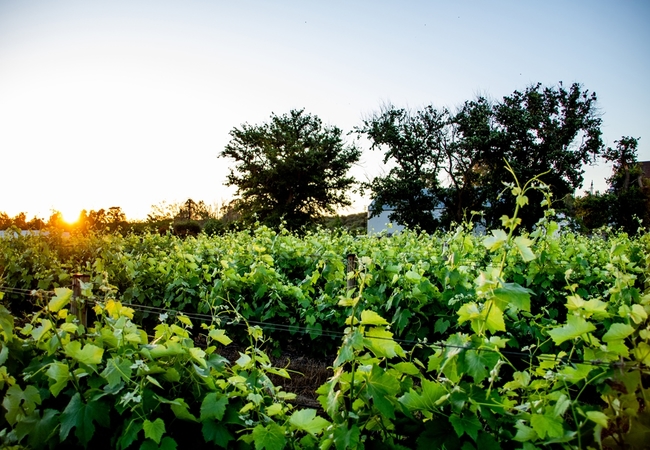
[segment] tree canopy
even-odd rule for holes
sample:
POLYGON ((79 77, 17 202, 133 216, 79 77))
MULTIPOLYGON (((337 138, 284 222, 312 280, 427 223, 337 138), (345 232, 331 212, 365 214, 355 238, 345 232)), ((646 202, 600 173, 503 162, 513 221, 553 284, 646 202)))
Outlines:
MULTIPOLYGON (((502 215, 512 213, 515 199, 503 195, 504 183, 512 180, 505 167, 506 159, 522 182, 544 173, 542 180, 549 185, 556 200, 571 194, 583 183, 584 165, 592 163, 602 150, 600 123, 596 107, 596 96, 575 83, 566 89, 561 83, 555 87, 544 87, 540 84, 530 86, 522 92, 517 91, 495 103, 482 96, 466 102, 454 113, 445 108, 439 109, 429 106, 415 112, 388 106, 366 120, 357 131, 370 139, 373 149, 385 150, 385 161, 396 164, 386 176, 377 178, 366 185, 372 192, 377 210, 384 204, 394 207, 393 220, 429 231, 439 226, 463 220, 472 210, 483 211, 488 226, 497 225, 502 215), (444 213, 438 221, 429 214, 436 206, 444 206, 444 213)), ((540 199, 532 196, 523 221, 523 226, 532 226, 542 215, 540 199)))
POLYGON ((650 224, 650 180, 644 176, 641 166, 638 162, 637 157, 638 138, 624 136, 616 142, 616 148, 607 148, 603 155, 604 160, 613 164, 613 174, 608 180, 609 188, 607 193, 590 193, 576 200, 576 214, 586 228, 592 229, 608 225, 621 229, 630 234, 636 234, 640 224, 646 227, 650 224))
POLYGON ((293 110, 281 116, 272 114, 269 122, 258 125, 245 124, 230 131, 231 140, 219 156, 234 160, 235 164, 229 171, 226 185, 237 186, 236 197, 230 205, 246 220, 256 219, 270 225, 278 225, 283 219, 290 228, 298 228, 312 221, 324 213, 333 213, 336 207, 351 205, 347 192, 356 182, 347 174, 352 165, 360 159, 361 151, 354 145, 346 145, 342 138, 342 131, 334 126, 324 126, 318 116, 307 114, 304 110, 293 110))

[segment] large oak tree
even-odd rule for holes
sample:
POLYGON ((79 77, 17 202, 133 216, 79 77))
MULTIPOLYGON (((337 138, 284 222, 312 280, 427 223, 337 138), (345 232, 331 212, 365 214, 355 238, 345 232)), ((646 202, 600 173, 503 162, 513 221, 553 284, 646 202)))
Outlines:
POLYGON ((333 213, 336 207, 351 205, 347 192, 355 183, 354 179, 347 175, 351 166, 359 160, 361 153, 357 146, 344 144, 341 130, 334 126, 324 126, 319 118, 302 110, 293 110, 281 116, 272 114, 269 122, 258 125, 245 124, 230 131, 231 141, 219 155, 234 161, 227 178, 227 185, 237 186, 236 197, 230 205, 246 220, 256 219, 273 226, 284 220, 289 228, 298 228, 309 223, 324 213, 333 213))

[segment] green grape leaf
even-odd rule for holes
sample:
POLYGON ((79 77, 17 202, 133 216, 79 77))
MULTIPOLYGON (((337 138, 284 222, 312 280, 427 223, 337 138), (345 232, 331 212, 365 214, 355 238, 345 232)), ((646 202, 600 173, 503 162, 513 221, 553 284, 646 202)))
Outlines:
POLYGON ((172 438, 168 436, 167 436, 162 439, 159 449, 160 450, 175 450, 177 449, 177 445, 176 441, 172 438))
POLYGON ((302 409, 293 413, 289 419, 289 423, 294 427, 299 430, 305 431, 315 436, 321 433, 323 429, 330 425, 330 422, 320 416, 316 416, 316 410, 312 409, 302 409))
POLYGON ((202 349, 195 347, 190 347, 189 350, 190 355, 203 369, 207 368, 207 363, 205 359, 206 353, 202 349))
POLYGON ((213 443, 223 448, 228 448, 228 443, 234 439, 224 424, 220 422, 216 422, 212 420, 207 420, 202 422, 202 434, 206 443, 213 443))
POLYGON ((41 405, 41 398, 37 389, 31 385, 26 386, 24 392, 18 385, 14 384, 7 391, 3 400, 2 405, 8 411, 5 415, 6 420, 13 426, 18 420, 20 416, 28 416, 33 413, 37 405, 41 405))
POLYGON ((582 317, 573 315, 569 315, 567 318, 567 323, 563 326, 552 329, 548 333, 556 344, 559 345, 568 340, 575 339, 585 334, 596 330, 596 326, 589 322, 588 322, 582 317))
POLYGON ((623 339, 627 337, 632 334, 636 330, 631 326, 626 324, 620 323, 615 323, 610 326, 608 331, 601 337, 604 342, 611 342, 611 341, 623 339))
POLYGON ((530 246, 534 242, 524 236, 518 236, 514 239, 514 243, 518 250, 524 262, 529 262, 536 258, 535 254, 531 250, 530 246))
POLYGON ((152 422, 147 419, 143 422, 143 427, 144 433, 146 438, 151 439, 158 444, 160 444, 161 439, 166 430, 164 421, 159 417, 152 422))
POLYGON ((504 230, 500 229, 490 231, 492 232, 492 236, 486 236, 483 241, 483 244, 488 250, 493 251, 499 248, 507 241, 508 237, 504 230))
POLYGON ((70 301, 74 292, 70 289, 66 288, 54 288, 55 295, 50 301, 48 305, 49 310, 53 312, 57 312, 66 306, 70 301))
MULTIPOLYGON (((5 306, 0 305, 0 326, 7 337, 7 341, 11 340, 13 336, 14 322, 14 316, 7 310, 5 306)), ((3 292, 0 292, 0 300, 2 297, 3 292)))
POLYGON ((442 318, 439 318, 435 323, 434 327, 434 331, 441 334, 444 334, 447 329, 449 328, 450 324, 451 323, 447 320, 442 318))
POLYGON ((527 196, 520 194, 518 195, 516 195, 516 203, 521 207, 523 207, 529 203, 529 200, 527 196))
POLYGON ((177 450, 177 445, 176 441, 172 438, 167 436, 162 439, 159 447, 153 440, 148 439, 143 442, 139 450, 177 450))
POLYGON ((487 317, 485 323, 489 331, 493 333, 497 331, 506 331, 503 311, 497 307, 494 302, 489 301, 485 303, 484 308, 488 309, 487 317), (492 303, 492 305, 489 304, 492 303))
POLYGON ((188 327, 191 328, 193 327, 191 320, 186 316, 181 313, 176 316, 177 320, 188 327))
POLYGON ((387 373, 379 366, 373 365, 371 372, 367 380, 366 385, 368 395, 373 399, 375 407, 381 412, 383 416, 391 419, 395 419, 394 406, 388 398, 394 398, 400 389, 400 382, 394 375, 387 373))
POLYGON ((537 434, 533 428, 526 426, 522 421, 518 421, 515 425, 517 432, 513 439, 519 442, 524 442, 532 440, 537 439, 537 434))
POLYGON ((523 287, 516 283, 505 283, 502 287, 498 288, 493 291, 493 295, 500 309, 505 311, 509 306, 513 307, 517 310, 522 310, 530 312, 530 298, 533 291, 523 287))
POLYGON ((227 335, 226 335, 224 330, 220 329, 213 329, 209 331, 209 337, 214 340, 226 346, 233 342, 232 341, 227 335))
POLYGON ((422 279, 422 276, 418 273, 414 271, 410 270, 412 271, 408 271, 404 274, 404 278, 410 283, 417 284, 419 284, 422 279))
POLYGON ((415 376, 420 374, 420 370, 415 364, 411 362, 407 362, 403 361, 395 364, 391 364, 391 367, 397 371, 400 375, 405 374, 415 376))
POLYGON ((228 397, 224 395, 219 395, 215 392, 211 392, 205 396, 202 402, 200 410, 200 420, 203 421, 207 419, 213 418, 219 421, 223 418, 228 402, 228 397))
POLYGON ((196 422, 200 421, 189 411, 189 406, 183 398, 176 398, 172 403, 171 401, 170 408, 175 415, 178 419, 196 422))
POLYGON ((365 310, 361 312, 361 325, 387 325, 389 324, 385 319, 375 312, 371 310, 365 310))
POLYGON ((466 432, 475 442, 477 439, 478 431, 483 428, 479 420, 474 414, 469 417, 461 417, 456 414, 452 414, 449 418, 449 421, 452 425, 458 437, 460 437, 466 432))
POLYGON ((599 411, 587 411, 586 414, 587 418, 592 421, 603 427, 603 429, 607 429, 608 425, 608 419, 609 419, 607 415, 599 411))
POLYGON ((530 422, 533 429, 541 439, 545 439, 547 435, 551 438, 558 438, 564 435, 563 424, 559 419, 550 416, 538 414, 532 414, 531 417, 530 422))
POLYGON ((132 374, 131 361, 122 359, 122 358, 118 356, 107 360, 105 369, 99 374, 108 381, 108 386, 112 388, 118 385, 121 381, 129 382, 132 374))
POLYGON ((64 346, 65 354, 81 363, 89 365, 96 365, 101 363, 104 351, 103 349, 92 344, 85 344, 82 350, 80 341, 72 341, 64 346))
POLYGON ((629 316, 633 321, 635 324, 639 324, 646 320, 648 317, 648 315, 642 305, 638 304, 634 304, 633 306, 632 304, 632 310, 629 314, 629 316))
POLYGON ((254 440, 256 450, 281 450, 285 448, 286 440, 284 432, 284 428, 273 422, 264 427, 260 423, 253 429, 252 436, 254 440))
POLYGON ((75 428, 75 435, 85 447, 94 435, 95 429, 93 421, 97 422, 105 427, 109 425, 109 417, 106 413, 106 405, 98 401, 91 401, 86 405, 78 392, 72 398, 60 416, 61 427, 59 433, 61 442, 65 441, 72 428, 75 428))
POLYGON ((448 396, 446 389, 439 383, 435 381, 423 380, 421 393, 417 393, 415 390, 411 389, 397 400, 410 410, 438 411, 439 407, 439 404, 445 400, 448 396))
POLYGON ((142 422, 131 420, 128 425, 124 430, 117 443, 118 450, 124 450, 132 444, 136 440, 139 433, 142 429, 142 422))
POLYGON ((404 352, 400 345, 393 340, 393 333, 381 327, 374 327, 366 331, 364 340, 363 341, 365 346, 377 356, 391 358, 397 356, 397 355, 404 356, 404 352))
POLYGON ((360 436, 360 430, 357 425, 352 425, 352 427, 348 429, 345 423, 337 426, 334 430, 333 436, 335 445, 337 450, 344 450, 352 448, 358 448, 360 436))
POLYGON ((650 346, 644 342, 639 342, 634 349, 634 354, 637 360, 640 361, 647 366, 650 366, 650 346))
POLYGON ((481 312, 477 303, 475 302, 469 302, 462 305, 457 312, 459 316, 458 323, 460 324, 466 321, 470 321, 481 318, 481 312))
POLYGON ((162 357, 182 355, 187 353, 186 348, 181 345, 177 342, 168 342, 165 344, 158 344, 153 348, 149 350, 149 354, 152 359, 157 359, 162 357))
POLYGON ((56 431, 59 424, 59 411, 51 409, 46 409, 43 413, 42 417, 35 423, 33 428, 29 431, 28 440, 29 445, 33 448, 42 448, 44 442, 50 442, 56 435, 56 431))
POLYGON ((492 370, 499 360, 499 354, 492 351, 487 351, 473 350, 464 351, 463 364, 460 368, 461 372, 466 372, 474 378, 474 383, 479 383, 489 375, 489 371, 492 370))
POLYGON ((68 365, 64 363, 54 362, 50 366, 46 372, 46 374, 53 382, 49 388, 53 396, 57 397, 60 392, 65 388, 67 384, 70 379, 70 375, 68 365))

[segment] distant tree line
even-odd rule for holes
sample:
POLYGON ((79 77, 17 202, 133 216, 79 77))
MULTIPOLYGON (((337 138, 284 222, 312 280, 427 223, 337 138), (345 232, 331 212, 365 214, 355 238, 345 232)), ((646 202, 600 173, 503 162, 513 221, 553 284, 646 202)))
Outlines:
MULTIPOLYGON (((636 160, 637 139, 622 137, 614 149, 604 147, 596 95, 576 83, 566 87, 561 83, 551 88, 536 84, 495 101, 483 96, 465 102, 454 111, 429 105, 415 112, 388 104, 366 119, 353 132, 360 138, 367 138, 372 149, 384 152, 384 162, 391 168, 386 174, 360 184, 346 174, 352 165, 358 163, 361 153, 356 145, 345 145, 341 129, 323 125, 319 118, 297 109, 281 116, 272 114, 269 122, 254 126, 246 124, 231 131, 231 141, 219 155, 233 162, 226 184, 237 188, 236 197, 228 206, 245 223, 258 221, 274 226, 284 222, 290 228, 300 228, 349 203, 348 192, 355 187, 370 194, 373 200, 371 213, 376 216, 388 207, 393 221, 428 232, 470 219, 477 212, 486 228, 500 226, 502 217, 514 212, 516 197, 509 194, 508 183, 514 181, 506 168, 506 161, 522 183, 538 175, 553 195, 552 207, 584 229, 610 224, 634 234, 640 223, 648 227, 649 194, 636 160), (584 182, 584 168, 600 159, 615 163, 608 193, 577 198, 573 194, 584 182)), ((543 192, 533 191, 522 217, 522 225, 530 229, 544 215, 543 192)))

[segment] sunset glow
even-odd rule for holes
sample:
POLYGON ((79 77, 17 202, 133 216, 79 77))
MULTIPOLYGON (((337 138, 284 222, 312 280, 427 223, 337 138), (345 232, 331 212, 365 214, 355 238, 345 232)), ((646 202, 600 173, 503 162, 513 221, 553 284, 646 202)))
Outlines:
MULTIPOLYGON (((76 221, 80 210, 97 210, 119 205, 130 220, 145 219, 153 204, 191 199, 212 204, 230 200, 235 190, 224 185, 231 162, 218 158, 234 127, 265 122, 271 114, 302 108, 348 133, 384 103, 415 110, 427 104, 454 109, 479 94, 498 99, 538 82, 547 85, 579 83, 598 96, 598 106, 603 112, 603 142, 609 147, 623 135, 639 137, 638 160, 650 160, 650 137, 645 136, 650 118, 650 91, 646 86, 650 70, 650 26, 650 3, 591 1, 588 8, 580 2, 414 2, 407 5, 388 2, 210 2, 146 2, 138 0, 104 2, 36 0, 32 2, 0 2, 0 148, 3 186, 24 186, 27 173, 31 183, 18 194, 0 193, 0 210, 12 215, 24 212, 46 218, 51 210, 61 210, 66 221, 76 221)), ((360 140, 364 155, 350 174, 363 183, 385 171, 380 151, 370 151, 368 141, 360 140)), ((583 189, 605 190, 612 165, 602 163, 585 169, 583 189)), ((364 212, 370 200, 367 196, 353 195, 354 206, 344 213, 364 212)))

